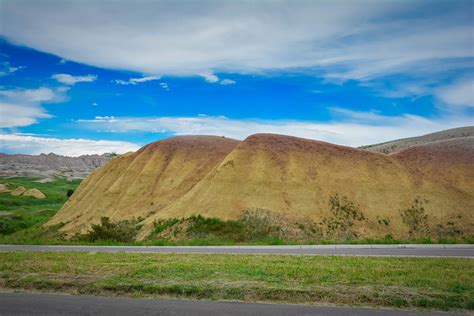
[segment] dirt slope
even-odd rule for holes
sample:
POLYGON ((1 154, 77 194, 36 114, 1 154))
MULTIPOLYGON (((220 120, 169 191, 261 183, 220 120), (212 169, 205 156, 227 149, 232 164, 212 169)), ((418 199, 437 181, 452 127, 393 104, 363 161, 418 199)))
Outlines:
POLYGON ((463 127, 446 130, 425 135, 417 137, 408 138, 391 141, 379 144, 364 146, 362 148, 370 151, 388 154, 395 152, 404 148, 407 148, 412 146, 425 144, 436 141, 452 139, 470 137, 474 137, 474 126, 466 126, 468 127, 463 127))
POLYGON ((109 216, 115 219, 144 218, 140 237, 145 237, 153 227, 153 221, 158 218, 185 217, 198 214, 229 219, 237 218, 244 209, 264 208, 300 221, 310 220, 319 223, 332 216, 328 202, 333 195, 345 196, 358 207, 366 219, 356 224, 359 235, 367 237, 382 237, 389 233, 395 236, 405 236, 408 230, 402 223, 400 210, 411 207, 416 199, 422 201, 432 226, 449 222, 466 232, 472 232, 474 201, 474 138, 467 138, 462 141, 456 139, 416 146, 388 155, 306 139, 272 134, 255 134, 241 142, 215 137, 180 137, 157 142, 145 147, 135 154, 119 157, 95 172, 83 182, 72 198, 49 223, 70 222, 62 229, 69 232, 82 231, 102 216, 109 216))
POLYGON ((49 223, 69 222, 63 229, 72 232, 83 231, 89 227, 90 223, 98 221, 103 215, 115 219, 129 219, 141 217, 149 217, 182 196, 207 175, 240 142, 232 139, 212 136, 189 136, 172 138, 149 144, 135 153, 119 156, 103 167, 97 170, 84 180, 70 199, 49 223))

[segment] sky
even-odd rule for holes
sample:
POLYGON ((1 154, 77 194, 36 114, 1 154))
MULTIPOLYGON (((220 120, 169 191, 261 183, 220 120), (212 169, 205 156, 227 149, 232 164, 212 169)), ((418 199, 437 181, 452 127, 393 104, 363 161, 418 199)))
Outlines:
POLYGON ((405 0, 259 1, 133 1, 56 1, 0 0, 0 152, 29 154, 50 153, 73 156, 111 152, 120 153, 136 150, 147 143, 178 135, 218 135, 242 140, 253 133, 275 133, 302 137, 350 146, 359 146, 419 135, 451 128, 474 125, 474 1, 405 0))

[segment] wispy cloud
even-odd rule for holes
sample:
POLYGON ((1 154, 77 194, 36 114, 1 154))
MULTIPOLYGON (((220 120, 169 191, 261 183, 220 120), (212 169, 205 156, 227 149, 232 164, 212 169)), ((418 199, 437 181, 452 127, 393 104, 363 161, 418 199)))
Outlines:
POLYGON ((222 85, 231 85, 236 83, 236 81, 229 79, 224 79, 219 82, 222 85))
POLYGON ((7 128, 27 126, 38 122, 38 119, 52 117, 41 105, 45 103, 55 103, 65 101, 67 98, 65 94, 68 88, 51 89, 46 87, 42 87, 35 89, 18 89, 0 90, 0 128, 7 128))
POLYGON ((116 84, 125 85, 134 85, 150 81, 160 80, 158 79, 162 78, 158 76, 143 76, 145 77, 135 78, 130 78, 127 80, 113 80, 116 84))
POLYGON ((366 0, 354 2, 336 1, 257 2, 245 3, 200 1, 198 6, 191 1, 178 6, 170 2, 144 2, 138 6, 125 2, 104 3, 100 1, 90 1, 87 6, 73 2, 53 2, 47 3, 6 1, 2 7, 4 22, 1 34, 17 42, 73 60, 101 67, 132 70, 144 73, 203 75, 210 82, 217 82, 214 74, 228 71, 250 73, 279 69, 320 69, 332 78, 365 80, 390 73, 409 73, 422 71, 427 62, 441 68, 443 60, 472 58, 474 53, 472 49, 472 3, 468 1, 426 1, 384 1, 366 0), (110 15, 114 16, 104 25, 103 18, 110 15))
POLYGON ((451 84, 436 90, 435 95, 444 102, 451 105, 463 107, 474 107, 474 78, 465 78, 451 84))
POLYGON ((73 85, 77 83, 84 82, 92 82, 96 80, 98 76, 90 74, 85 76, 75 76, 68 74, 55 74, 51 76, 53 77, 52 78, 61 83, 68 85, 73 85))
POLYGON ((78 156, 86 154, 101 154, 111 152, 120 153, 118 154, 136 150, 140 147, 135 144, 128 142, 84 139, 63 139, 43 137, 33 136, 21 134, 0 134, 0 146, 4 152, 10 152, 28 154, 33 154, 48 153, 52 152, 61 155, 74 156, 78 156))
POLYGON ((254 133, 277 133, 326 141, 342 145, 357 146, 386 141, 405 137, 409 137, 455 127, 469 125, 469 120, 457 117, 448 117, 430 120, 415 115, 383 116, 369 112, 344 111, 340 109, 336 109, 337 114, 341 116, 340 120, 332 122, 320 122, 285 120, 232 119, 222 116, 211 116, 201 115, 194 117, 145 117, 123 118, 110 116, 106 117, 99 117, 89 120, 79 120, 75 122, 82 128, 107 132, 131 132, 135 131, 161 133, 180 135, 219 135, 239 139, 243 139, 254 133))
POLYGON ((7 61, 3 62, 0 62, 0 77, 8 75, 16 72, 19 70, 26 68, 25 66, 13 66, 7 61))
POLYGON ((161 82, 160 85, 164 90, 168 91, 170 90, 169 85, 165 82, 161 82))
POLYGON ((208 72, 203 72, 205 73, 198 74, 202 77, 208 82, 211 83, 215 83, 219 82, 219 77, 216 75, 212 73, 208 72))

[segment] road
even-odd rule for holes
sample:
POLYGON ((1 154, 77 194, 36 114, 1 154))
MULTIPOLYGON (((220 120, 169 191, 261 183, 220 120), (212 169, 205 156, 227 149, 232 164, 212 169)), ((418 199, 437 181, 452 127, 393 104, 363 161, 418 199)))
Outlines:
POLYGON ((334 255, 357 256, 389 256, 412 257, 457 257, 474 258, 474 245, 465 244, 449 245, 410 245, 315 245, 293 246, 197 246, 193 247, 183 246, 72 246, 21 245, 0 245, 0 251, 10 251, 14 250, 23 251, 52 251, 63 252, 70 251, 93 252, 130 252, 153 253, 199 253, 222 254, 278 254, 301 255, 334 255))
POLYGON ((88 296, 79 296, 48 294, 16 293, 0 293, 0 316, 15 315, 207 315, 269 315, 273 316, 286 315, 321 315, 336 316, 340 315, 369 316, 434 315, 444 316, 461 314, 438 313, 434 312, 430 313, 412 312, 398 310, 342 307, 331 307, 300 305, 268 304, 232 302, 198 301, 165 299, 143 299, 88 296))

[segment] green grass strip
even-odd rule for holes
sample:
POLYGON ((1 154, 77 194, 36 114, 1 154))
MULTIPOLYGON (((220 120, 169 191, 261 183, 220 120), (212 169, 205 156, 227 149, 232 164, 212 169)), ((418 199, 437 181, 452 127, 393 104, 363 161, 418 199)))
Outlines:
POLYGON ((88 294, 117 295, 144 297, 158 297, 165 296, 204 299, 227 299, 249 301, 265 301, 313 304, 341 304, 359 306, 373 306, 432 309, 441 310, 474 309, 474 261, 470 259, 361 257, 254 255, 163 254, 123 253, 106 253, 0 252, 0 288, 88 294))

